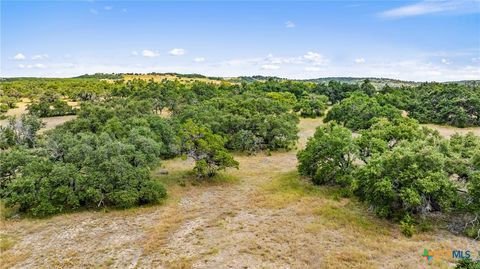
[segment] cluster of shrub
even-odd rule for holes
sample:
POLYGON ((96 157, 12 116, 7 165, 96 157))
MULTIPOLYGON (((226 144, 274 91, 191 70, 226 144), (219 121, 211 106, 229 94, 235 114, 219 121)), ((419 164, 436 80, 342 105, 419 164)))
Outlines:
POLYGON ((145 113, 144 104, 118 101, 100 105, 87 105, 82 109, 78 119, 67 123, 51 131, 39 140, 35 133, 43 126, 38 117, 24 114, 20 120, 11 119, 11 125, 0 129, 0 195, 8 207, 15 207, 21 212, 26 212, 34 216, 44 216, 84 208, 107 206, 125 208, 137 205, 157 202, 166 195, 165 188, 157 181, 150 178, 149 168, 158 164, 160 157, 171 155, 170 140, 174 140, 174 133, 169 124, 163 119, 145 113))
POLYGON ((41 135, 36 134, 44 125, 39 117, 53 115, 54 108, 62 108, 53 104, 64 102, 58 95, 45 94, 28 107, 30 112, 19 119, 10 118, 8 126, 0 128, 0 196, 7 206, 34 216, 44 216, 86 208, 111 207, 124 208, 158 202, 166 196, 166 190, 160 182, 150 176, 151 169, 159 165, 161 160, 181 156, 191 157, 195 162, 194 170, 198 178, 212 177, 218 170, 239 166, 228 150, 252 152, 260 150, 288 149, 296 143, 298 117, 293 111, 296 102, 288 102, 281 97, 286 94, 270 95, 261 91, 253 92, 249 89, 234 89, 229 85, 219 85, 196 82, 188 85, 173 81, 154 82, 134 81, 114 88, 112 96, 83 102, 77 113, 77 118, 41 135), (172 114, 170 118, 159 117, 158 113, 165 109, 171 110, 172 114), (48 115, 41 111, 44 104, 48 104, 48 115))
POLYGON ((298 153, 299 165, 299 173, 309 177, 315 184, 333 184, 345 187, 352 193, 367 203, 379 216, 400 220, 402 232, 410 236, 414 231, 414 224, 420 220, 432 216, 434 212, 441 212, 451 217, 450 229, 457 231, 461 230, 474 238, 480 238, 480 144, 480 138, 471 133, 464 136, 456 134, 449 139, 442 138, 437 132, 419 125, 417 120, 401 116, 401 111, 389 105, 381 105, 377 100, 362 93, 356 93, 334 105, 325 118, 328 124, 319 127, 314 135, 308 142, 306 148, 298 153))

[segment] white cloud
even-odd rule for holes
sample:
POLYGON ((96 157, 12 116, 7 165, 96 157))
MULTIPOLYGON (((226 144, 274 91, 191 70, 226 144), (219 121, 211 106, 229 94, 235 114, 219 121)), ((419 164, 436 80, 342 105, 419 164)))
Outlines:
POLYGON ((193 60, 196 62, 204 62, 205 60, 205 58, 203 57, 198 57, 193 60))
POLYGON ((108 11, 112 10, 114 8, 111 6, 104 6, 104 9, 108 11))
POLYGON ((47 59, 49 57, 48 54, 40 54, 32 56, 32 60, 40 60, 47 59))
POLYGON ((135 56, 138 56, 139 55, 137 51, 132 51, 131 54, 135 56))
POLYGON ((262 65, 261 68, 265 70, 276 70, 280 68, 281 67, 277 65, 273 65, 267 64, 266 65, 262 65))
POLYGON ((287 21, 285 24, 285 27, 288 28, 295 28, 296 26, 296 24, 295 23, 291 21, 287 21))
POLYGON ((470 59, 472 60, 471 61, 475 63, 478 62, 480 62, 480 57, 474 57, 470 59))
POLYGON ((141 56, 148 57, 157 57, 160 55, 158 54, 160 53, 156 52, 150 50, 144 49, 146 50, 142 50, 141 54, 143 55, 141 56))
POLYGON ((304 70, 307 71, 319 71, 322 69, 318 67, 314 67, 308 66, 310 67, 305 67, 304 70))
POLYGON ((21 53, 17 53, 13 58, 15 60, 25 60, 26 58, 26 56, 25 55, 21 53))
POLYGON ((90 9, 89 12, 92 14, 97 15, 99 13, 98 10, 94 9, 90 9))
POLYGON ((448 65, 452 63, 447 59, 445 58, 442 58, 441 61, 442 63, 448 65))
POLYGON ((169 51, 170 56, 171 55, 174 56, 181 56, 185 54, 187 52, 184 49, 180 48, 175 48, 169 51))
POLYGON ((47 67, 43 64, 35 64, 34 63, 33 68, 45 68, 47 67))
POLYGON ((33 64, 25 65, 22 64, 18 65, 18 67, 22 68, 33 69, 31 68, 42 69, 47 67, 43 64, 33 64))
POLYGON ((431 14, 450 13, 455 13, 459 14, 466 13, 476 13, 480 12, 478 0, 447 0, 439 1, 425 0, 423 1, 409 5, 384 11, 378 14, 381 18, 398 18, 416 16, 431 14))
POLYGON ((353 61, 358 64, 365 63, 365 59, 363 58, 358 58, 353 61))
POLYGON ((322 55, 318 53, 309 51, 311 52, 308 52, 302 57, 306 60, 310 62, 314 65, 327 65, 329 62, 329 60, 327 59, 322 55))

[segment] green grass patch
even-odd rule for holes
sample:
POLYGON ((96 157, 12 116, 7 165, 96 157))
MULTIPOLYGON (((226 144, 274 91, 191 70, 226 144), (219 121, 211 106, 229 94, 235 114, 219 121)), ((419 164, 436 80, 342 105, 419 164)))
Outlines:
POLYGON ((294 198, 308 197, 310 196, 314 197, 318 197, 330 199, 337 200, 348 197, 348 190, 335 186, 322 186, 314 185, 310 182, 304 179, 299 175, 297 171, 293 171, 282 175, 275 179, 264 185, 262 189, 266 192, 270 194, 280 194, 294 198))
POLYGON ((285 207, 292 203, 299 203, 298 207, 308 214, 312 214, 318 217, 316 221, 306 227, 307 231, 316 231, 325 227, 334 229, 345 228, 376 233, 389 234, 388 225, 383 221, 378 219, 359 201, 355 197, 351 197, 350 192, 346 189, 335 186, 321 186, 315 185, 305 180, 299 175, 297 171, 292 171, 281 176, 264 185, 262 189, 265 195, 265 205, 277 208, 285 207))

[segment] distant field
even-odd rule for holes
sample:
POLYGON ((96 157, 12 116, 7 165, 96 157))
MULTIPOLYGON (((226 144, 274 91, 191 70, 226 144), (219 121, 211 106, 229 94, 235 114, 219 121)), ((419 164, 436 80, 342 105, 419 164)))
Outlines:
POLYGON ((431 128, 436 130, 439 131, 440 135, 444 137, 449 137, 456 133, 458 133, 464 135, 472 131, 475 135, 480 136, 480 127, 460 128, 449 126, 440 125, 432 124, 423 124, 423 126, 431 128))
POLYGON ((165 79, 170 80, 178 80, 182 82, 192 82, 197 81, 202 82, 206 82, 219 84, 225 81, 220 80, 218 80, 207 78, 198 78, 180 77, 175 75, 167 74, 152 74, 154 75, 146 74, 143 74, 139 75, 124 75, 123 77, 125 81, 129 81, 135 79, 149 80, 152 79, 156 82, 157 82, 161 81, 165 79))

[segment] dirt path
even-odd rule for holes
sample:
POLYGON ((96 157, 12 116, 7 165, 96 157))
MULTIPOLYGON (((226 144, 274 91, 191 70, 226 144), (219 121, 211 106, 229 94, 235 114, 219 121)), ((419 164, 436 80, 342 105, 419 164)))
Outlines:
MULTIPOLYGON (((10 220, 2 224, 2 236, 12 241, 14 245, 1 254, 2 267, 25 268, 82 268, 86 267, 139 268, 424 268, 447 267, 447 263, 436 263, 428 267, 421 256, 423 249, 461 249, 480 250, 479 244, 465 238, 454 236, 446 232, 424 233, 409 239, 400 235, 396 226, 371 216, 357 201, 335 197, 330 190, 313 188, 299 181, 295 171, 297 162, 295 151, 275 153, 271 155, 241 156, 235 157, 240 163, 240 169, 227 172, 239 179, 234 182, 222 182, 183 187, 175 186, 170 189, 171 197, 165 205, 123 211, 103 212, 86 212, 57 216, 47 220, 10 220)), ((321 123, 317 120, 302 120, 300 127, 300 146, 304 145, 307 138, 313 134, 315 126, 321 123)), ((180 160, 166 161, 166 168, 173 173, 190 169, 190 164, 180 160)))

